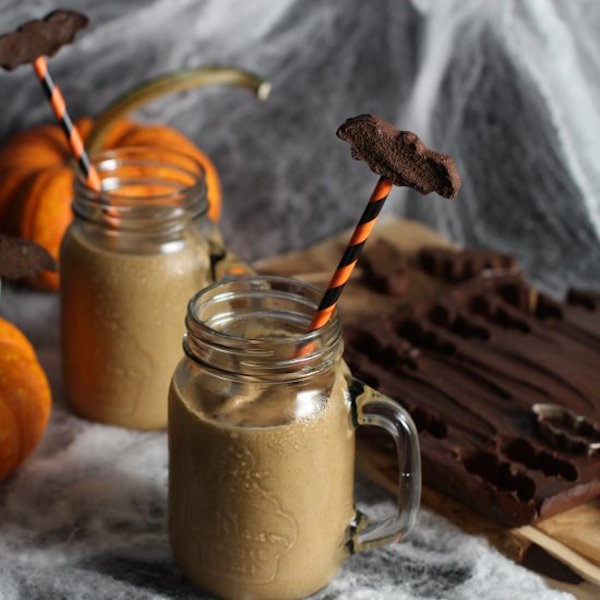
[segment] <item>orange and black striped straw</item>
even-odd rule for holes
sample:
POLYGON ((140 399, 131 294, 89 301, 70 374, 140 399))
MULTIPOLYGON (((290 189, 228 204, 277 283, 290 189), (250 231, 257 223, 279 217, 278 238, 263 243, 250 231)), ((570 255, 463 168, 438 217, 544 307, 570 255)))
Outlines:
POLYGON ((45 56, 39 56, 33 63, 34 70, 42 86, 44 92, 66 137, 70 147, 81 171, 86 179, 87 184, 95 191, 101 191, 101 181, 95 168, 85 150, 81 136, 75 125, 73 123, 66 109, 66 104, 63 96, 60 90, 54 82, 48 70, 47 60, 45 56))
POLYGON ((330 319, 337 305, 340 296, 356 265, 361 252, 374 226, 393 185, 392 181, 381 175, 356 226, 352 236, 327 287, 326 291, 309 326, 309 332, 323 327, 330 319))
MULTIPOLYGON (((379 117, 366 114, 351 118, 338 128, 337 136, 351 144, 353 158, 365 161, 374 173, 380 177, 333 275, 309 326, 309 332, 319 329, 329 322, 342 292, 354 269, 363 247, 373 228, 393 185, 408 186, 424 194, 434 191, 447 198, 455 197, 460 188, 460 177, 451 157, 428 149, 414 132, 400 131, 379 117)), ((298 353, 303 355, 309 352, 312 346, 309 342, 298 353)))
POLYGON ((72 42, 77 32, 88 24, 87 16, 72 10, 57 9, 49 13, 42 19, 36 19, 25 23, 12 32, 0 35, 0 68, 10 71, 24 64, 32 65, 58 121, 66 136, 69 146, 88 185, 95 191, 101 191, 101 179, 85 151, 82 138, 67 112, 64 97, 54 82, 48 70, 47 56, 52 56, 63 46, 72 42))

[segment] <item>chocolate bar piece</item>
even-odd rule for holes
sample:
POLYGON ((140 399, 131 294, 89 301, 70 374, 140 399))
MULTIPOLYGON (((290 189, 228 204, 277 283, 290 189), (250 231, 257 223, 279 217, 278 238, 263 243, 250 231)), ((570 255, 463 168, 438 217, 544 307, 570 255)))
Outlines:
POLYGON ((383 240, 378 240, 369 247, 368 251, 361 261, 365 281, 375 290, 393 296, 402 297, 406 294, 409 283, 409 273, 406 256, 401 254, 395 246, 383 240))
POLYGON ((531 288, 518 275, 473 278, 436 301, 407 306, 388 316, 363 319, 345 326, 346 359, 355 375, 407 407, 420 432, 424 482, 506 526, 513 527, 531 523, 600 496, 600 457, 584 452, 580 443, 555 444, 544 432, 532 407, 541 403, 557 405, 596 427, 600 419, 600 294, 572 291, 564 302, 556 302, 531 288))
POLYGON ((422 269, 428 273, 452 282, 461 282, 481 274, 499 274, 516 271, 518 269, 516 257, 498 252, 475 249, 456 250, 440 247, 423 247, 418 254, 418 261, 422 269))

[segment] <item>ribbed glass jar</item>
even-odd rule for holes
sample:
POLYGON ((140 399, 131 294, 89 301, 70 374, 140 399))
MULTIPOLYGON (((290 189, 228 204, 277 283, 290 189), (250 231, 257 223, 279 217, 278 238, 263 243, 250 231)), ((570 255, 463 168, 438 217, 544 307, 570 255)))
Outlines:
POLYGON ((122 148, 99 155, 94 162, 102 183, 101 192, 92 190, 81 176, 76 176, 73 205, 74 219, 62 243, 60 259, 63 365, 65 390, 68 400, 80 415, 100 422, 140 429, 164 428, 167 423, 167 393, 171 374, 180 357, 180 340, 184 328, 181 316, 191 295, 211 282, 205 185, 202 167, 193 157, 174 151, 148 148, 122 148))
POLYGON ((322 294, 319 289, 291 278, 255 276, 223 281, 204 289, 190 301, 186 321, 185 356, 175 370, 169 395, 169 531, 174 557, 193 582, 221 598, 257 600, 282 600, 305 597, 327 584, 350 553, 402 537, 412 526, 419 503, 420 473, 417 434, 409 416, 401 407, 353 378, 342 358, 343 346, 338 313, 322 328, 305 334, 322 294), (363 423, 385 428, 396 442, 400 455, 400 486, 398 512, 386 520, 368 525, 354 507, 355 429, 363 423))

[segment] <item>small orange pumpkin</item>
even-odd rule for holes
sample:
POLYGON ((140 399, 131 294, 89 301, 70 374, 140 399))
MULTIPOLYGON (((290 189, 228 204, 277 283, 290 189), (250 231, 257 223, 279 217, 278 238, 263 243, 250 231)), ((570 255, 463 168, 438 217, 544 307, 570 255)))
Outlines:
MULTIPOLYGON (((63 133, 58 125, 42 125, 14 135, 0 149, 0 232, 21 237, 35 242, 45 248, 57 259, 62 238, 72 219, 71 209, 73 174, 71 153, 63 133)), ((190 154, 198 160, 205 170, 209 208, 208 217, 214 221, 219 219, 221 207, 221 191, 218 173, 212 161, 183 134, 165 125, 143 125, 130 121, 121 120, 112 126, 102 144, 103 150, 129 146, 150 146, 181 151, 190 154)), ((35 281, 36 287, 54 290, 58 288, 58 273, 45 271, 35 281)), ((85 140, 92 128, 92 119, 85 118, 76 123, 85 140)))
POLYGON ((31 343, 17 327, 0 317, 0 480, 13 471, 37 446, 48 423, 51 405, 51 394, 46 376, 38 361, 31 343))

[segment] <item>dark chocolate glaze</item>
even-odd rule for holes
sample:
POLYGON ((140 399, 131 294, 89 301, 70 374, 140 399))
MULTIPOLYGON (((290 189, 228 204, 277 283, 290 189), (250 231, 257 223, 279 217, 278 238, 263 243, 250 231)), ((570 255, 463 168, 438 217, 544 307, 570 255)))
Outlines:
POLYGON ((360 320, 345 327, 346 359, 356 376, 404 405, 412 415, 420 432, 424 482, 459 500, 504 525, 512 527, 527 524, 600 496, 600 456, 588 456, 580 446, 543 435, 532 405, 540 403, 557 404, 595 424, 600 423, 600 293, 571 291, 565 302, 559 303, 535 291, 519 275, 497 275, 471 279, 436 301, 401 308, 391 315, 360 320))
POLYGON ((453 160, 450 156, 429 150, 415 133, 408 131, 399 131, 389 123, 379 117, 368 114, 364 114, 347 120, 337 129, 337 136, 350 144, 352 157, 367 163, 373 172, 389 179, 397 186, 408 186, 424 194, 435 191, 442 196, 449 198, 457 196, 461 183, 460 176, 453 160))

